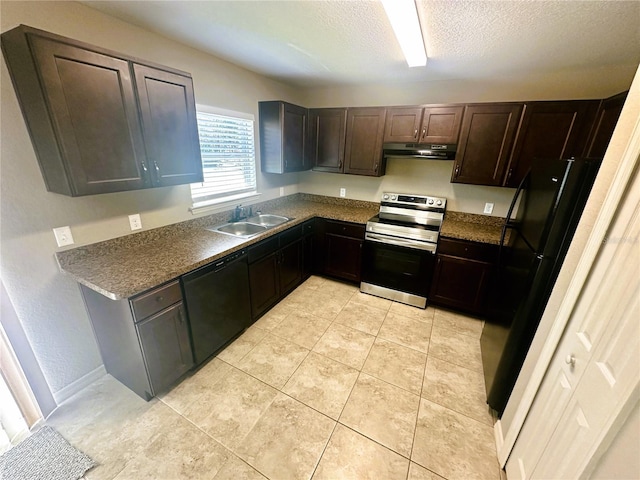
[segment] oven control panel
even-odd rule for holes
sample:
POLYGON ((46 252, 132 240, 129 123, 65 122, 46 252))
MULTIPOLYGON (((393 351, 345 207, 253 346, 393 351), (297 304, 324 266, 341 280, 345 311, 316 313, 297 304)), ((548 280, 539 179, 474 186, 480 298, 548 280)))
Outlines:
POLYGON ((404 194, 388 192, 384 192, 382 195, 382 202, 388 204, 395 204, 399 206, 405 205, 410 206, 418 206, 440 208, 445 208, 446 204, 446 198, 409 194, 404 194))

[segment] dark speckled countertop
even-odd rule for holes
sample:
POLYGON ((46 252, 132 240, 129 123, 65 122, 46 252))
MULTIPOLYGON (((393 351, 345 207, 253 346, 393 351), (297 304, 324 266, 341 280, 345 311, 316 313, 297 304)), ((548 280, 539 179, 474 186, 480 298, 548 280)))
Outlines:
MULTIPOLYGON (((253 205, 254 210, 290 217, 291 221, 249 239, 244 239, 210 231, 205 229, 226 222, 230 217, 230 212, 211 215, 56 253, 60 269, 80 283, 114 300, 128 298, 176 278, 182 275, 309 219, 317 217, 364 224, 379 211, 379 203, 303 194, 297 194, 253 205)), ((488 243, 499 243, 502 222, 500 218, 454 212, 447 212, 442 228, 442 236, 488 243)))
POLYGON ((264 213, 287 216, 294 219, 248 240, 210 231, 205 229, 226 222, 230 217, 230 212, 216 214, 56 253, 56 257, 62 271, 70 275, 78 282, 114 300, 128 298, 171 280, 295 225, 317 216, 325 218, 364 224, 379 211, 378 203, 302 194, 298 194, 254 205, 254 211, 260 209, 264 213))
POLYGON ((441 237, 444 237, 499 245, 504 218, 458 212, 446 211, 445 218, 441 230, 441 237))

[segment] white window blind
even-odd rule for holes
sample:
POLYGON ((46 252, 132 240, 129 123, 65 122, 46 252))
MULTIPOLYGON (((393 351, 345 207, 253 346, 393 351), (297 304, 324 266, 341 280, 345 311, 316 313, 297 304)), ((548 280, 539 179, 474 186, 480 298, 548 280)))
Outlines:
POLYGON ((256 176, 254 130, 254 123, 253 116, 234 112, 220 114, 214 109, 198 106, 197 118, 204 177, 204 182, 191 184, 191 192, 194 205, 222 201, 227 198, 256 192, 256 176))

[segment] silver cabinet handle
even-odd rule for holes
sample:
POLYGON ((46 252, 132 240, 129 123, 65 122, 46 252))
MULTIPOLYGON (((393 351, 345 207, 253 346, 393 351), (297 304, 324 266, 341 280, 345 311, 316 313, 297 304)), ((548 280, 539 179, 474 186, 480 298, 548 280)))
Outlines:
POLYGON ((148 170, 148 169, 144 162, 141 162, 141 168, 143 175, 143 179, 142 179, 144 183, 147 183, 149 179, 148 170))

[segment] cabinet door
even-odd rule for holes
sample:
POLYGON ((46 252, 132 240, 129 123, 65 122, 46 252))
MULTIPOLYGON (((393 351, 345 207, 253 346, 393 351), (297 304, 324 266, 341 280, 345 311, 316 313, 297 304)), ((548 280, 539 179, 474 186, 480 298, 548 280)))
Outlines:
POLYGON ((347 112, 346 108, 336 108, 334 109, 311 109, 309 112, 309 150, 310 159, 314 170, 328 172, 341 173, 343 169, 344 161, 346 122, 347 112))
POLYGON ((260 260, 249 265, 249 278, 251 297, 251 306, 252 318, 255 320, 273 305, 279 298, 279 291, 278 266, 277 262, 279 254, 276 252, 267 256, 260 260))
MULTIPOLYGON (((145 152, 128 61, 122 60, 37 35, 29 34, 28 38, 51 119, 42 114, 29 120, 29 126, 48 190, 73 196, 105 193, 143 188, 146 179, 142 173, 146 168, 145 152), (47 145, 44 140, 50 138, 51 127, 55 133, 56 140, 47 145)), ((20 103, 36 101, 36 90, 32 90, 28 98, 22 98, 20 103)), ((28 117, 27 108, 23 106, 23 110, 28 117)))
POLYGON ((385 108, 350 108, 347 112, 347 119, 344 173, 372 176, 379 176, 384 174, 384 165, 382 155, 382 141, 384 132, 385 116, 385 108))
POLYGON ((429 299, 434 304, 452 307, 472 313, 479 314, 484 312, 488 286, 490 281, 490 275, 493 269, 492 264, 484 262, 452 256, 438 254, 429 299))
POLYGON ((358 225, 329 220, 324 222, 320 230, 323 234, 322 248, 324 257, 323 273, 355 282, 360 282, 360 272, 362 253, 362 245, 364 241, 364 225, 358 225))
POLYGON ((585 138, 585 132, 592 123, 597 102, 591 101, 554 101, 552 102, 534 102, 526 104, 520 128, 504 185, 511 187, 517 187, 526 174, 535 158, 567 158, 580 155, 584 147, 580 143, 581 137, 585 138))
POLYGON ((361 274, 361 259, 363 240, 356 239, 333 234, 327 234, 325 240, 325 273, 348 280, 355 282, 360 282, 361 274))
POLYGON ((261 166, 263 172, 280 174, 290 172, 300 171, 311 168, 306 159, 310 154, 305 150, 308 112, 306 108, 280 101, 261 101, 259 105, 259 129, 261 166))
POLYGON ((603 100, 598 110, 591 135, 584 155, 586 157, 590 157, 603 158, 605 153, 626 99, 627 91, 607 99, 603 100))
POLYGON ((422 119, 420 133, 420 143, 426 143, 449 144, 456 144, 458 139, 461 125, 464 106, 441 106, 425 107, 422 119))
POLYGON ((192 80, 188 77, 150 67, 134 64, 135 79, 139 98, 145 143, 149 162, 148 166, 154 186, 163 186, 203 182, 203 174, 192 80))
POLYGON ((476 105, 467 105, 464 112, 460 136, 452 178, 451 182, 484 185, 501 185, 513 144, 522 110, 522 104, 478 104, 476 105))
POLYGON ((300 239, 282 248, 279 253, 279 274, 280 294, 281 298, 294 288, 300 284, 303 271, 302 240, 300 239))
POLYGON ((386 109, 386 115, 384 137, 383 142, 400 143, 408 143, 417 142, 421 134, 420 127, 423 115, 423 107, 395 107, 386 109))
POLYGON ((193 366, 193 357, 189 337, 189 331, 182 302, 168 309, 161 312, 138 324, 137 328, 154 395, 160 393, 169 387, 193 366))
POLYGON ((285 103, 283 117, 283 150, 284 172, 295 172, 305 170, 304 160, 307 120, 307 109, 291 104, 285 103))
POLYGON ((316 227, 315 229, 316 222, 314 219, 306 222, 303 226, 303 280, 311 276, 316 270, 317 259, 318 251, 316 237, 316 227))

